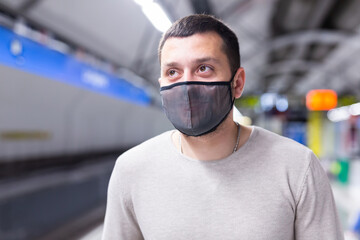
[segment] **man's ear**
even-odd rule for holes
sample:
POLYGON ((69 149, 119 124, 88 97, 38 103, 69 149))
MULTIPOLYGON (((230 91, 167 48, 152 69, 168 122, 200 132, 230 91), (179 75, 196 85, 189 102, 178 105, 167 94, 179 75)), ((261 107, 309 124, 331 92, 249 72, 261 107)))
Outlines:
POLYGON ((245 84, 245 73, 244 68, 240 67, 237 71, 234 78, 234 97, 237 98, 238 98, 242 95, 245 84))

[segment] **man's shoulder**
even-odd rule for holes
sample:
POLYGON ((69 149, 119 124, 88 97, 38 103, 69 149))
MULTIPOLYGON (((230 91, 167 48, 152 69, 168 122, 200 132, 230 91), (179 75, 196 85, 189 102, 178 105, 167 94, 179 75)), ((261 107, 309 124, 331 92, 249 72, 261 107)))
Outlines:
POLYGON ((283 160, 287 162, 291 161, 291 163, 296 165, 296 162, 302 165, 305 164, 306 166, 309 162, 313 151, 306 146, 291 139, 259 127, 255 127, 256 133, 256 148, 263 153, 263 155, 268 157, 275 158, 278 160, 283 160))
MULTIPOLYGON (((255 140, 256 144, 252 144, 256 147, 252 150, 256 152, 254 156, 257 161, 263 164, 263 168, 268 170, 263 174, 270 173, 273 178, 274 176, 274 181, 280 181, 279 186, 286 186, 287 183, 293 190, 293 195, 294 199, 297 199, 302 184, 310 166, 314 161, 318 164, 318 160, 311 149, 293 140, 261 128, 256 127, 256 131, 257 135, 255 140)), ((320 162, 319 164, 316 166, 320 166, 320 162)))
POLYGON ((274 148, 278 148, 278 146, 281 150, 285 150, 287 149, 292 151, 296 150, 302 152, 306 152, 311 151, 309 148, 302 144, 294 140, 287 137, 282 136, 278 134, 265 129, 260 127, 255 127, 257 136, 257 141, 262 144, 266 146, 274 148))

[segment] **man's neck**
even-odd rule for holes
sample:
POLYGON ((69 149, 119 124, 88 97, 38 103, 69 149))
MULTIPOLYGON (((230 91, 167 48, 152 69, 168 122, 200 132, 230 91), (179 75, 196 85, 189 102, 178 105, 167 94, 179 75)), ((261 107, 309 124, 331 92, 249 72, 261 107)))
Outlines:
MULTIPOLYGON (((233 153, 236 144, 238 132, 238 126, 233 122, 232 118, 228 117, 215 131, 210 133, 203 136, 195 137, 187 136, 179 132, 174 135, 173 140, 178 149, 182 151, 183 154, 189 157, 194 159, 206 161, 217 160, 225 158, 233 153)), ((241 133, 239 147, 246 141, 249 135, 249 130, 244 127, 240 126, 241 128, 241 133)))

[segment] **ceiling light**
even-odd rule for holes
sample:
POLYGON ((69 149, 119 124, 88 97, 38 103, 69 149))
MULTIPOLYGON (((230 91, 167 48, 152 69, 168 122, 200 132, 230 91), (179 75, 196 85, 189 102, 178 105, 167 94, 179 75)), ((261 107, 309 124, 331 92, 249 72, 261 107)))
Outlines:
POLYGON ((346 120, 350 118, 349 107, 347 106, 343 107, 342 107, 330 110, 327 114, 328 119, 333 122, 337 122, 346 120))
POLYGON ((157 3, 152 0, 134 0, 135 2, 136 3, 142 7, 142 10, 145 15, 150 21, 156 29, 162 32, 165 32, 171 25, 172 24, 168 17, 161 6, 157 3))
POLYGON ((276 109, 280 112, 285 112, 287 110, 289 105, 288 102, 287 98, 283 96, 279 96, 276 100, 276 109))
POLYGON ((265 93, 261 95, 260 100, 260 104, 263 111, 269 111, 274 107, 276 103, 277 95, 276 93, 265 93))
POLYGON ((351 105, 333 109, 329 111, 328 110, 327 116, 329 120, 335 122, 347 120, 352 116, 356 116, 360 115, 360 103, 356 103, 351 105))
POLYGON ((349 111, 351 115, 355 116, 360 115, 360 103, 355 103, 357 104, 352 104, 350 107, 349 111))

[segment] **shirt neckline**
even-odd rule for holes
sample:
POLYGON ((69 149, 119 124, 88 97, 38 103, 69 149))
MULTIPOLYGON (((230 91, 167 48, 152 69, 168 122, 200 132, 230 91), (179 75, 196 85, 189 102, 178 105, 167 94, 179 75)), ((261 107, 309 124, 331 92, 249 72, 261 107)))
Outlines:
POLYGON ((177 156, 182 160, 199 163, 202 164, 221 164, 221 163, 230 161, 233 159, 238 159, 238 156, 242 154, 254 140, 253 140, 257 134, 258 130, 256 126, 251 126, 251 132, 249 137, 245 143, 243 145, 239 147, 237 151, 224 158, 216 160, 210 160, 208 161, 204 160, 200 160, 189 157, 179 151, 174 144, 172 140, 172 136, 175 132, 176 130, 169 131, 168 137, 168 141, 171 146, 170 147, 171 151, 176 153, 177 156))

